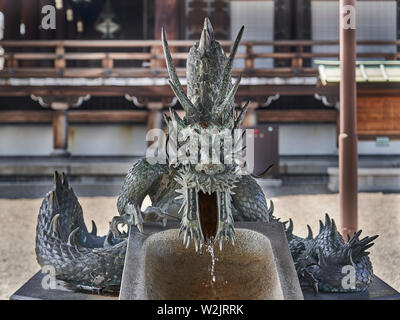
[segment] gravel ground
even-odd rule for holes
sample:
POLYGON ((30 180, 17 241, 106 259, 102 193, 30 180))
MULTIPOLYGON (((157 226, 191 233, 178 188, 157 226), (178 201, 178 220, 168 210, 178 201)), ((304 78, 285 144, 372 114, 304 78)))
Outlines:
MULTIPOLYGON (((35 260, 34 247, 35 232, 37 215, 42 199, 28 199, 8 200, 0 199, 0 260, 0 299, 6 299, 36 272, 40 269, 35 260)), ((400 261, 400 194, 393 194, 369 193, 359 195, 359 225, 365 235, 379 234, 380 236, 376 241, 376 245, 371 248, 371 256, 376 274, 395 288, 400 291, 400 275, 397 265, 400 261)), ((318 230, 318 220, 324 218, 324 213, 328 213, 339 223, 338 194, 329 195, 305 195, 285 196, 274 198, 276 216, 286 219, 290 217, 294 220, 295 233, 302 236, 306 235, 306 224, 310 224, 316 234, 318 230)), ((90 220, 95 220, 98 227, 99 234, 105 234, 108 228, 108 222, 116 213, 116 198, 108 197, 95 197, 91 198, 80 198, 80 202, 83 208, 86 222, 90 229, 90 220)))

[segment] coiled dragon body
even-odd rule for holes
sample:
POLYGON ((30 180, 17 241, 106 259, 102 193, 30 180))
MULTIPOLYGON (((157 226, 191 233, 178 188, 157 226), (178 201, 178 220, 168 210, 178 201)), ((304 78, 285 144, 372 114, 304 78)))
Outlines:
MULTIPOLYGON (((76 286, 117 291, 120 285, 127 243, 126 234, 121 233, 117 227, 121 224, 136 226, 142 231, 144 220, 165 221, 168 216, 181 220, 181 230, 186 247, 193 241, 197 251, 207 242, 216 241, 222 250, 223 240, 235 241, 234 221, 258 221, 281 223, 273 215, 273 202, 268 206, 263 191, 251 174, 243 170, 243 162, 238 161, 243 150, 241 142, 233 132, 240 128, 248 105, 243 107, 242 112, 236 117, 234 98, 240 82, 240 77, 232 84, 231 73, 232 65, 243 31, 242 27, 228 58, 215 38, 210 21, 206 19, 200 41, 193 46, 189 54, 187 64, 187 77, 188 89, 186 94, 181 85, 173 64, 164 29, 162 33, 162 40, 172 88, 185 112, 185 116, 182 120, 173 108, 165 118, 168 126, 174 126, 185 143, 189 136, 196 136, 205 130, 212 132, 227 132, 232 138, 232 153, 221 158, 219 162, 195 162, 190 152, 196 149, 197 160, 206 156, 203 149, 198 149, 197 144, 187 144, 185 150, 184 143, 170 134, 168 141, 173 143, 188 157, 176 158, 169 152, 165 163, 153 163, 145 159, 138 161, 129 171, 124 182, 117 204, 119 215, 112 220, 109 233, 103 237, 97 237, 95 223, 90 234, 86 227, 78 200, 64 175, 55 174, 55 189, 47 194, 40 209, 37 230, 36 247, 37 259, 41 266, 50 265, 54 267, 58 278, 76 286), (145 196, 150 196, 153 205, 141 213, 140 209, 145 196)), ((375 237, 359 240, 359 232, 345 244, 332 221, 328 217, 318 236, 303 239, 292 234, 293 226, 291 220, 286 230, 290 249, 300 278, 311 282, 316 289, 332 292, 365 290, 372 279, 372 267, 366 251, 375 237), (342 268, 347 265, 354 266, 356 278, 355 287, 344 289, 341 282, 343 277, 342 268)), ((220 149, 221 145, 211 143, 211 149, 220 149)))

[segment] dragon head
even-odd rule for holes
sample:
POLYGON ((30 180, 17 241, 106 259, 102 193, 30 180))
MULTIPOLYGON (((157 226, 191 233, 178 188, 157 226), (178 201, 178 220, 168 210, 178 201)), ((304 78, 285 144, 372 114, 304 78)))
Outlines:
POLYGON ((206 242, 218 240, 222 249, 222 241, 229 238, 233 243, 235 238, 234 233, 232 200, 231 196, 238 180, 243 161, 238 160, 243 152, 242 141, 242 134, 239 130, 248 106, 248 102, 243 108, 240 114, 236 116, 234 97, 240 82, 241 76, 232 84, 231 72, 233 62, 244 28, 242 26, 228 58, 219 43, 215 40, 212 25, 206 17, 200 40, 190 50, 187 61, 187 95, 185 92, 178 77, 167 41, 165 30, 162 28, 162 42, 170 78, 169 83, 185 113, 184 119, 180 118, 175 109, 170 109, 170 117, 164 116, 169 128, 168 149, 172 146, 177 152, 174 157, 168 151, 168 163, 176 168, 176 180, 180 186, 178 198, 182 199, 182 217, 181 233, 184 233, 184 243, 187 247, 193 239, 196 250, 206 242))

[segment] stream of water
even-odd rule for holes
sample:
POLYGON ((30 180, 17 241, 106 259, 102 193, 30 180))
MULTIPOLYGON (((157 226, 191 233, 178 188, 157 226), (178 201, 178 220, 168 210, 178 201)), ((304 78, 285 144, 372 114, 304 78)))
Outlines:
POLYGON ((210 268, 211 278, 211 284, 213 284, 216 282, 215 269, 215 263, 217 260, 215 256, 214 249, 213 241, 209 240, 208 241, 206 248, 207 252, 210 254, 211 258, 211 264, 210 268))
POLYGON ((217 290, 219 293, 222 288, 227 285, 227 281, 224 280, 222 275, 217 276, 216 267, 216 263, 218 262, 218 258, 216 257, 214 247, 214 243, 213 239, 209 239, 205 247, 206 251, 207 252, 211 259, 209 266, 210 275, 210 279, 205 281, 203 284, 206 288, 211 289, 211 292, 209 292, 210 296, 216 298, 217 296, 217 290))

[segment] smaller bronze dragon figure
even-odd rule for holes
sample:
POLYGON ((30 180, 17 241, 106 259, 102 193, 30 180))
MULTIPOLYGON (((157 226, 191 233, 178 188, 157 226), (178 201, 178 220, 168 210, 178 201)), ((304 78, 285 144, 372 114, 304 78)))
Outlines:
MULTIPOLYGON (((92 288, 118 291, 121 281, 125 253, 127 245, 126 234, 119 232, 118 225, 137 226, 142 232, 144 220, 166 222, 167 217, 174 217, 180 220, 184 245, 188 246, 192 240, 197 251, 207 242, 215 239, 222 251, 223 240, 235 241, 234 221, 281 223, 274 215, 274 207, 272 201, 268 204, 262 189, 250 173, 237 174, 243 163, 237 163, 228 157, 217 163, 194 163, 187 159, 174 161, 169 153, 166 163, 151 163, 146 159, 138 161, 129 171, 123 184, 117 203, 119 215, 112 220, 108 234, 102 237, 96 236, 96 227, 93 222, 92 232, 88 232, 78 200, 64 175, 55 174, 55 189, 47 194, 40 209, 37 228, 36 247, 37 260, 41 266, 50 265, 55 268, 57 277, 78 288, 92 288), (153 205, 142 212, 140 208, 146 195, 150 197, 153 205)), ((247 109, 247 104, 237 116, 233 99, 240 83, 240 76, 232 83, 231 73, 233 61, 243 32, 241 28, 228 58, 215 38, 210 21, 206 18, 200 41, 190 49, 187 64, 187 95, 182 87, 176 72, 166 38, 166 33, 162 29, 162 40, 172 88, 185 112, 185 117, 181 119, 173 108, 165 118, 168 126, 175 125, 180 134, 199 134, 205 129, 215 132, 228 132, 232 137, 233 159, 244 150, 233 133, 240 127, 247 109)), ((367 250, 377 236, 359 239, 361 230, 345 243, 336 229, 334 221, 327 216, 325 225, 321 223, 320 233, 314 238, 311 231, 307 239, 293 235, 293 224, 290 220, 286 230, 289 247, 300 279, 311 283, 315 289, 330 292, 348 292, 365 290, 371 282, 373 273, 367 250), (342 283, 344 275, 342 269, 350 265, 354 270, 354 287, 344 287, 342 283)), ((197 146, 188 145, 190 150, 197 149, 197 146)), ((220 145, 211 147, 219 150, 220 145)), ((168 141, 175 140, 169 135, 168 141)))
POLYGON ((306 284, 311 284, 315 292, 319 290, 326 292, 354 292, 363 291, 367 289, 372 280, 373 272, 372 265, 369 258, 367 249, 374 245, 373 241, 379 236, 366 237, 360 240, 361 230, 356 233, 345 243, 343 238, 337 230, 335 222, 327 213, 325 216, 325 225, 320 219, 320 227, 319 234, 314 238, 310 226, 308 226, 308 236, 304 239, 293 234, 293 223, 290 218, 286 230, 289 246, 300 280, 306 281, 306 284), (346 273, 351 270, 354 272, 354 281, 353 285, 344 287, 342 281, 346 273))

